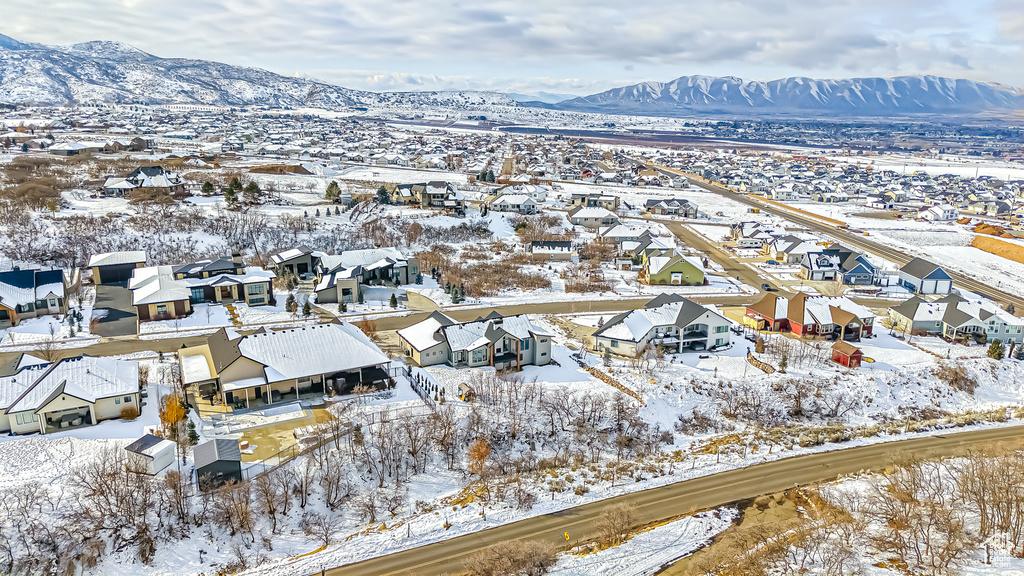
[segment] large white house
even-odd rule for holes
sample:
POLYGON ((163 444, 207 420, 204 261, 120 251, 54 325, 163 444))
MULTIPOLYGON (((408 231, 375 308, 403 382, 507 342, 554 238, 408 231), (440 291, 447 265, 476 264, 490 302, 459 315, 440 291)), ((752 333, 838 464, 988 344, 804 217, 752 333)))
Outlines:
POLYGON ((598 351, 605 351, 624 356, 636 356, 644 351, 648 346, 659 347, 669 352, 679 352, 703 350, 724 346, 730 343, 729 320, 716 311, 674 294, 663 294, 651 300, 644 308, 615 315, 593 333, 593 348, 598 351))
POLYGON ((141 409, 139 372, 138 363, 110 358, 84 356, 63 359, 54 363, 28 355, 22 355, 14 374, 0 378, 0 432, 10 431, 17 434, 58 432, 65 429, 95 424, 102 420, 119 418, 123 408, 141 409))
POLYGON ((248 405, 256 399, 271 404, 287 399, 296 400, 300 394, 311 392, 327 392, 348 393, 356 386, 379 386, 387 382, 390 361, 372 341, 356 327, 347 322, 273 331, 265 330, 242 337, 232 330, 222 329, 211 335, 206 344, 179 349, 179 359, 185 385, 197 387, 197 392, 204 397, 220 396, 222 402, 248 405))

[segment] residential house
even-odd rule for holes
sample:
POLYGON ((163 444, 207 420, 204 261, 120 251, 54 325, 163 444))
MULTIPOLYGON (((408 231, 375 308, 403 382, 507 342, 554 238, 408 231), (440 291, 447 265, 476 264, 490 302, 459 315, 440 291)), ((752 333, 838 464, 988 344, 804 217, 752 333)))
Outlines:
POLYGON ((823 250, 805 253, 801 260, 801 277, 814 281, 834 281, 849 285, 868 285, 873 284, 876 270, 864 254, 846 248, 838 244, 833 244, 823 250))
POLYGON ((138 363, 105 357, 82 356, 51 362, 25 355, 13 374, 0 378, 0 430, 20 434, 39 433, 44 434, 97 423, 103 420, 120 418, 123 408, 141 409, 138 363))
POLYGON ((620 220, 616 214, 604 208, 578 206, 568 211, 567 217, 570 223, 591 229, 595 229, 619 224, 620 220))
POLYGON ((146 251, 122 251, 98 254, 91 256, 88 266, 92 271, 92 280, 95 285, 123 283, 129 281, 134 270, 145 266, 147 259, 146 251))
POLYGON ((183 381, 187 387, 193 387, 198 397, 215 398, 226 404, 251 406, 256 401, 271 404, 295 399, 306 393, 323 394, 332 390, 340 394, 351 393, 355 386, 369 386, 384 387, 389 381, 388 367, 390 361, 370 339, 352 324, 326 324, 276 331, 263 330, 243 337, 233 330, 222 328, 209 337, 206 344, 181 349, 178 353, 183 381))
POLYGON ((533 241, 529 243, 528 249, 532 254, 546 257, 552 261, 578 261, 578 254, 571 241, 533 241))
POLYGON ((932 206, 922 211, 920 217, 925 220, 933 222, 945 222, 954 221, 959 218, 959 211, 953 206, 949 204, 939 204, 941 205, 932 206))
POLYGON ((698 214, 698 210, 697 205, 687 200, 679 199, 650 199, 645 202, 645 210, 651 214, 664 215, 681 216, 685 218, 697 218, 698 214))
POLYGON ((969 335, 987 340, 998 339, 1005 343, 1016 342, 1018 345, 1024 343, 1024 320, 1005 311, 993 302, 988 300, 966 299, 956 294, 950 294, 931 303, 917 296, 887 310, 894 330, 915 335, 937 335, 952 341, 969 335))
POLYGON ((157 193, 180 194, 185 192, 185 182, 181 176, 175 173, 166 171, 160 166, 148 166, 138 168, 123 178, 112 177, 107 179, 103 185, 104 195, 113 196, 124 196, 134 190, 143 189, 157 193))
POLYGON ((831 339, 856 340, 871 336, 875 317, 870 310, 844 297, 812 296, 800 292, 790 297, 769 293, 757 302, 747 307, 744 323, 762 330, 787 331, 800 336, 820 336, 831 339))
POLYGON ((522 214, 535 214, 538 210, 538 203, 530 196, 526 194, 505 193, 488 200, 486 203, 489 209, 498 212, 512 212, 522 214))
POLYGON ((278 276, 288 276, 303 277, 307 274, 313 273, 317 264, 320 259, 320 253, 314 252, 311 248, 301 245, 290 249, 271 255, 270 260, 275 267, 275 271, 278 276))
POLYGON ((434 312, 424 321, 398 331, 400 345, 404 354, 420 366, 425 366, 443 363, 456 367, 468 367, 491 366, 498 370, 512 369, 519 370, 526 365, 547 365, 551 360, 552 334, 532 323, 526 315, 503 316, 495 312, 471 322, 460 323, 439 312, 434 312))
POLYGON ((618 196, 593 193, 573 193, 570 198, 569 207, 572 208, 578 207, 599 208, 603 208, 608 211, 615 212, 619 209, 620 204, 620 200, 618 196))
POLYGON ((315 269, 317 280, 314 289, 318 302, 324 303, 331 302, 351 303, 360 301, 361 285, 396 285, 416 283, 419 277, 418 259, 405 256, 394 247, 378 248, 346 251, 338 255, 324 255, 320 257, 315 269))
POLYGON ((705 280, 703 266, 699 260, 679 253, 673 249, 656 252, 644 252, 641 256, 641 267, 637 277, 640 282, 651 285, 666 285, 689 286, 703 285, 705 280))
POLYGON ((923 259, 915 257, 899 270, 899 284, 911 292, 917 294, 948 294, 952 289, 952 277, 939 266, 923 259))
POLYGON ((273 304, 272 282, 276 275, 272 272, 256 267, 246 267, 237 251, 230 258, 206 259, 182 266, 155 266, 134 269, 128 287, 132 292, 132 305, 136 307, 139 322, 154 320, 170 320, 190 315, 194 304, 213 302, 242 302, 250 306, 260 306, 273 304))
POLYGON ((66 314, 68 305, 65 280, 62 270, 45 270, 23 269, 16 267, 11 271, 0 272, 0 327, 15 326, 23 319, 49 315, 66 314))
POLYGON ((726 346, 730 343, 729 320, 714 309, 708 308, 675 294, 662 294, 648 302, 644 308, 622 313, 612 317, 594 332, 592 348, 600 352, 607 351, 618 355, 634 357, 640 355, 649 347, 659 347, 671 353, 706 350, 726 346))

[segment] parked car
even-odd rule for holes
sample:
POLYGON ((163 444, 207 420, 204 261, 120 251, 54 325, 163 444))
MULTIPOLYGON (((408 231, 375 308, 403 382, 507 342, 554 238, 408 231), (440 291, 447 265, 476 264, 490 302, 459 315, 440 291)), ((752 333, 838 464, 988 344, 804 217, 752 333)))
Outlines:
POLYGON ((768 283, 762 283, 761 288, 762 290, 767 292, 776 291, 776 288, 775 288, 768 283))

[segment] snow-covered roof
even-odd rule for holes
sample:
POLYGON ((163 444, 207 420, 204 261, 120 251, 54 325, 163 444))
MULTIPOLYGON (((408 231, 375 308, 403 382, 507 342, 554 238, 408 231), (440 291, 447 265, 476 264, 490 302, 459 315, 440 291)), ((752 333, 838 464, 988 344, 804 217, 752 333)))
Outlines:
POLYGON ((604 208, 598 207, 585 207, 575 212, 570 216, 573 218, 599 218, 616 217, 616 214, 604 208))
POLYGON ((419 351, 425 350, 443 342, 433 337, 442 327, 458 323, 453 319, 438 312, 418 323, 398 331, 397 334, 414 348, 419 351))
POLYGON ((66 394, 91 403, 101 398, 132 394, 139 391, 139 371, 137 362, 124 361, 105 357, 82 356, 62 360, 55 364, 25 369, 33 372, 42 371, 42 376, 33 382, 8 410, 9 413, 37 410, 43 407, 57 394, 66 394))
POLYGON ((406 261, 405 256, 397 249, 393 247, 345 251, 338 255, 332 255, 324 256, 321 260, 321 266, 326 269, 332 271, 340 267, 347 268, 352 268, 358 266, 368 266, 384 259, 390 259, 397 263, 406 261))
POLYGON ((182 376, 183 380, 186 385, 211 379, 213 378, 210 365, 205 356, 198 354, 190 355, 181 356, 180 360, 182 369, 182 376))
POLYGON ((117 252, 111 252, 92 255, 87 266, 92 267, 114 265, 134 263, 145 263, 147 259, 147 255, 145 251, 121 251, 117 252))
POLYGON ((647 307, 631 311, 614 318, 596 331, 594 335, 619 340, 636 342, 642 340, 654 327, 665 327, 672 326, 683 328, 691 323, 695 319, 708 312, 721 316, 718 312, 686 299, 680 299, 657 306, 647 307))
POLYGON ((237 345, 243 356, 264 365, 268 382, 346 371, 385 364, 390 361, 370 339, 352 324, 342 323, 315 326, 253 334, 242 338, 237 345))
POLYGON ((488 344, 495 341, 506 333, 518 339, 523 340, 533 335, 540 336, 551 336, 551 334, 531 323, 525 314, 516 316, 496 317, 443 327, 442 331, 452 351, 463 350, 472 350, 488 344))

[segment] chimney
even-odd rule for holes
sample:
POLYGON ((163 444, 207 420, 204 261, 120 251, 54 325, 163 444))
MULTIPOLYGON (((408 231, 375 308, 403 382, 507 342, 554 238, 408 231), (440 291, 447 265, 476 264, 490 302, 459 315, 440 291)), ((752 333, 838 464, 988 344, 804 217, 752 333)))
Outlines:
POLYGON ((235 264, 241 266, 243 263, 241 253, 236 250, 231 252, 231 261, 235 264))

